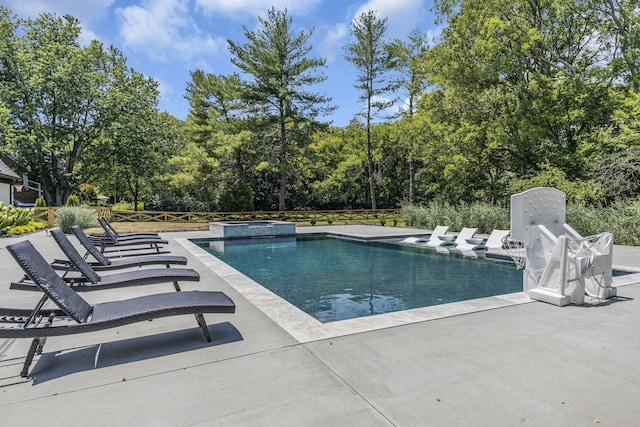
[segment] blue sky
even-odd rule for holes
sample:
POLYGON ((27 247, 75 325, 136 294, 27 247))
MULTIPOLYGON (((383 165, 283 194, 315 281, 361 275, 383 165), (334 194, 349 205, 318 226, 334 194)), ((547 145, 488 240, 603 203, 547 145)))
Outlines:
POLYGON ((324 72, 328 79, 315 87, 315 91, 332 98, 332 103, 339 107, 334 114, 324 119, 338 126, 345 126, 362 107, 358 102, 359 92, 353 88, 356 78, 356 72, 352 64, 345 62, 343 46, 352 41, 349 32, 352 20, 360 13, 367 10, 375 10, 379 17, 387 17, 388 38, 405 40, 409 32, 417 28, 433 37, 437 36, 439 29, 433 24, 434 16, 430 11, 433 0, 376 0, 360 1, 338 0, 0 0, 1 4, 18 16, 35 18, 41 13, 70 14, 81 20, 83 40, 96 39, 120 49, 135 70, 156 80, 159 84, 161 94, 159 108, 182 120, 188 115, 188 104, 184 97, 186 84, 190 79, 189 72, 198 68, 213 74, 230 74, 237 71, 230 62, 227 46, 227 39, 240 43, 245 43, 243 26, 251 30, 256 27, 258 15, 264 15, 272 6, 279 10, 286 8, 297 29, 315 28, 311 43, 313 47, 312 56, 327 59, 327 67, 324 72))

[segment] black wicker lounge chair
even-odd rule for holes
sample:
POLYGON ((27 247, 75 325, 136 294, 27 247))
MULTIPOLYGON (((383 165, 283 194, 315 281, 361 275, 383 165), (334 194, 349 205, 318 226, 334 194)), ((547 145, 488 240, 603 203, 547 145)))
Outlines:
MULTIPOLYGON (((94 271, 109 271, 119 269, 152 265, 165 265, 167 268, 171 265, 187 265, 187 259, 182 256, 156 254, 150 255, 142 255, 134 257, 124 258, 119 258, 115 260, 111 260, 102 253, 90 240, 80 227, 76 225, 71 227, 72 231, 82 245, 88 251, 84 256, 80 256, 76 249, 63 232, 59 229, 52 229, 50 232, 67 257, 70 258, 70 254, 75 257, 85 260, 91 267, 94 271), (96 261, 90 262, 86 260, 89 254, 96 261)), ((54 268, 61 270, 74 267, 69 260, 55 260, 53 264, 54 268)))
POLYGON ((105 233, 99 236, 90 236, 91 241, 96 245, 100 247, 101 253, 110 252, 134 251, 147 249, 151 249, 155 250, 155 253, 163 253, 160 251, 161 245, 169 244, 167 240, 162 239, 157 236, 134 236, 119 238, 109 230, 105 230, 105 233), (107 251, 107 248, 113 249, 111 251, 107 251))
POLYGON ((101 226, 103 230, 103 233, 90 234, 90 237, 95 240, 99 240, 104 239, 108 241, 115 239, 121 242, 133 240, 144 240, 161 239, 157 233, 122 233, 124 234, 117 233, 114 228, 107 225, 106 221, 103 217, 99 217, 98 221, 101 226))
MULTIPOLYGON (((51 231, 57 241, 68 258, 68 264, 64 267, 65 272, 61 279, 78 290, 86 291, 126 286, 152 284, 172 282, 176 290, 180 292, 179 281, 199 281, 200 277, 199 273, 193 269, 177 268, 159 268, 134 270, 106 275, 100 275, 92 269, 70 243, 60 228, 51 231), (78 273, 73 275, 67 275, 71 272, 78 273)), ((10 288, 22 290, 37 290, 37 286, 25 275, 20 281, 11 283, 10 288)), ((56 260, 54 264, 60 265, 64 261, 56 260)))
POLYGON ((99 217, 98 221, 103 229, 104 229, 106 233, 108 229, 110 231, 114 234, 119 238, 130 237, 159 237, 157 232, 127 232, 121 233, 116 230, 106 217, 99 217))
POLYGON ((231 299, 222 292, 198 291, 163 293, 124 300, 91 305, 64 282, 29 241, 23 241, 6 247, 30 279, 45 294, 29 315, 28 310, 10 309, 0 309, 0 323, 10 324, 14 327, 0 327, 0 338, 34 338, 29 350, 20 375, 26 377, 34 356, 41 353, 47 337, 91 332, 162 317, 194 313, 207 341, 211 342, 211 335, 202 313, 235 313, 235 305, 231 299), (42 309, 48 300, 57 305, 58 309, 42 309), (62 318, 60 325, 56 321, 62 318), (77 323, 68 323, 69 319, 77 323))

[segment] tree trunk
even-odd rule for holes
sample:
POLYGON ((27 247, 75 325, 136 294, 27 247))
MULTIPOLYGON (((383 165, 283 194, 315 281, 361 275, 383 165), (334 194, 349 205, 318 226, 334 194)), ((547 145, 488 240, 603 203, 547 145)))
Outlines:
POLYGON ((49 189, 48 189, 45 184, 44 190, 43 188, 44 192, 45 201, 47 206, 55 206, 55 202, 49 189))
POLYGON ((367 113, 367 162, 369 178, 370 193, 372 210, 377 210, 376 201, 375 186, 373 168, 373 164, 371 144, 371 94, 368 98, 367 113))
POLYGON ((138 211, 139 188, 139 183, 137 179, 135 179, 133 191, 133 195, 134 211, 138 211))
POLYGON ((616 10, 617 3, 612 0, 605 0, 604 2, 609 9, 604 12, 608 14, 617 30, 620 37, 620 45, 623 61, 627 64, 628 70, 631 76, 631 81, 633 88, 636 92, 640 90, 640 76, 638 73, 637 62, 637 58, 633 51, 633 47, 629 45, 629 40, 633 37, 629 35, 629 28, 623 21, 624 18, 621 11, 616 10), (620 14, 616 12, 621 12, 620 14))
POLYGON ((279 203, 279 211, 284 211, 286 207, 286 203, 287 177, 287 165, 286 150, 287 146, 286 133, 286 125, 283 119, 280 122, 280 142, 281 142, 279 159, 280 165, 280 180, 279 203))
POLYGON ((57 184, 55 186, 55 206, 63 206, 66 201, 63 198, 63 197, 60 186, 61 185, 57 184))
MULTIPOLYGON (((240 151, 239 149, 235 151, 236 166, 238 171, 238 175, 242 183, 250 187, 249 179, 246 172, 243 162, 241 149, 240 151)), ((250 202, 250 211, 255 211, 255 204, 252 195, 250 202)))
POLYGON ((409 139, 409 157, 408 161, 409 171, 409 203, 413 205, 414 199, 414 168, 413 151, 414 147, 413 134, 413 95, 410 95, 409 100, 409 122, 410 126, 409 139))
MULTIPOLYGON (((52 202, 51 206, 63 206, 64 201, 62 195, 60 181, 56 179, 56 175, 53 178, 46 181, 51 182, 52 188, 50 189, 51 193, 52 202)), ((58 161, 56 156, 51 152, 51 170, 54 171, 53 176, 58 169, 58 161)), ((48 184, 45 182, 45 186, 48 184)))
POLYGON ((414 203, 414 162, 412 158, 410 158, 409 161, 409 203, 412 204, 414 203))
POLYGON ((367 162, 369 178, 369 182, 371 202, 371 206, 372 210, 376 210, 376 199, 374 178, 373 167, 373 163, 371 151, 370 131, 368 127, 367 132, 367 162))

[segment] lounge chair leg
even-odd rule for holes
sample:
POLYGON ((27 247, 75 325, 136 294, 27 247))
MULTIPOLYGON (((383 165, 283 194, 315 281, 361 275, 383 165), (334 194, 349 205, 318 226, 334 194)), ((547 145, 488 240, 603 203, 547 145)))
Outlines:
POLYGON ((23 368, 20 374, 21 377, 27 377, 29 370, 31 364, 36 353, 41 354, 44 343, 47 339, 39 338, 34 338, 29 349, 24 363, 23 368))
POLYGON ((178 293, 179 291, 180 293, 181 289, 177 281, 174 281, 173 283, 174 285, 174 287, 178 293))
POLYGON ((36 354, 41 355, 45 344, 47 339, 48 338, 44 337, 39 339, 39 343, 36 350, 36 354))
POLYGON ((199 313, 201 314, 195 314, 196 319, 204 334, 207 341, 207 342, 211 342, 212 340, 208 326, 204 318, 203 314, 199 313))

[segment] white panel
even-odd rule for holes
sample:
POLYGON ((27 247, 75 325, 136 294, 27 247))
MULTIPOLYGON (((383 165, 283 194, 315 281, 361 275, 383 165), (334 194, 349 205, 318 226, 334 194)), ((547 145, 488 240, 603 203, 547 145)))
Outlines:
POLYGON ((532 230, 538 225, 545 225, 554 235, 559 236, 564 232, 563 224, 565 223, 566 203, 566 198, 565 193, 554 188, 546 187, 539 187, 517 194, 511 195, 511 236, 514 240, 518 240, 526 242, 531 242, 532 236, 532 230))
POLYGON ((7 206, 10 205, 10 197, 11 185, 9 184, 4 183, 0 183, 0 199, 3 203, 3 206, 7 206))

